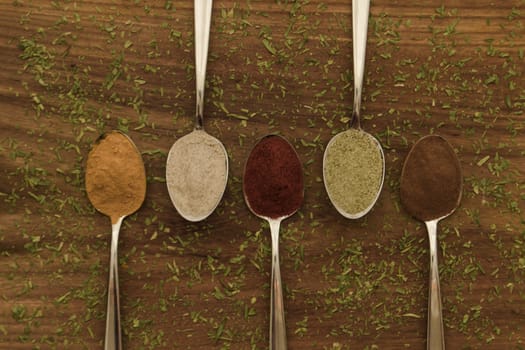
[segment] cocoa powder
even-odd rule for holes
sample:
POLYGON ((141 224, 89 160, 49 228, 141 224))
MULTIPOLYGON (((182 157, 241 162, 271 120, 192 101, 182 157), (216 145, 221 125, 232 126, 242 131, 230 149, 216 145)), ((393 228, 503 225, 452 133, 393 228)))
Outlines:
POLYGON ((445 139, 436 135, 431 135, 422 138, 415 144, 407 156, 402 171, 400 185, 400 195, 402 204, 411 215, 420 220, 427 221, 441 218, 451 213, 459 204, 462 188, 462 177, 460 163, 453 149, 445 139))

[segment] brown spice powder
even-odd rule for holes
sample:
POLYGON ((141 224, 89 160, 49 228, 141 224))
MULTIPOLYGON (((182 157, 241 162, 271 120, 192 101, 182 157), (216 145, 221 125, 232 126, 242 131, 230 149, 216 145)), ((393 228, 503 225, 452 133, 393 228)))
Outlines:
POLYGON ((114 131, 102 136, 93 147, 88 156, 86 167, 86 190, 89 199, 97 210, 110 217, 113 224, 117 222, 120 217, 128 215, 139 209, 145 197, 146 189, 146 175, 142 157, 130 139, 120 132, 114 131))
POLYGON ((436 135, 431 135, 422 138, 415 144, 407 156, 403 168, 401 176, 400 191, 401 202, 409 213, 416 218, 423 221, 438 219, 451 213, 459 204, 462 188, 462 177, 460 163, 453 149, 445 139, 436 135))

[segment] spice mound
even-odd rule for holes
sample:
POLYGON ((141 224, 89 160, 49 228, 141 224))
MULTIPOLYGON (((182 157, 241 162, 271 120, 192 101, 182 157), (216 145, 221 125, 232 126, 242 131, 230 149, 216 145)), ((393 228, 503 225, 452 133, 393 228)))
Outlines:
POLYGON ((178 213, 188 221, 201 221, 211 214, 221 200, 227 183, 228 163, 227 155, 222 144, 214 137, 201 130, 194 131, 176 141, 169 152, 166 169, 166 179, 170 197, 178 213))
POLYGON ((400 196, 402 204, 411 215, 422 221, 427 221, 441 218, 448 215, 459 205, 462 189, 462 177, 460 163, 453 149, 445 139, 436 135, 422 137, 413 147, 407 156, 402 171, 400 185, 400 196))
POLYGON ((146 190, 146 176, 143 162, 140 154, 130 139, 120 132, 114 131, 109 133, 102 135, 92 148, 87 158, 85 179, 87 195, 92 204, 97 210, 111 218, 112 223, 116 223, 119 218, 130 214, 138 210, 144 201, 146 190))
POLYGON ((323 167, 324 183, 329 197, 334 206, 342 213, 354 215, 367 210, 375 203, 381 189, 384 171, 383 158, 381 150, 373 137, 360 130, 350 129, 335 136, 330 143, 325 153, 323 167))
POLYGON ((287 140, 277 135, 269 135, 262 138, 251 151, 245 166, 243 182, 243 188, 245 199, 250 209, 258 216, 274 219, 283 218, 291 215, 301 206, 304 195, 302 166, 296 152, 287 140))

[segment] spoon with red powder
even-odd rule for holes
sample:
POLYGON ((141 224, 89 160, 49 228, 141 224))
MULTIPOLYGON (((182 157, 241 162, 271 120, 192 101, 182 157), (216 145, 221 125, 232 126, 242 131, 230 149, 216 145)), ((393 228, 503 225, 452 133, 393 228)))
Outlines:
POLYGON ((459 205, 462 191, 462 175, 459 161, 453 149, 445 139, 436 135, 431 135, 422 138, 415 144, 407 156, 402 171, 400 183, 400 199, 407 212, 417 219, 425 222, 429 236, 430 250, 429 308, 428 306, 427 350, 445 350, 439 276, 437 256, 437 225, 439 221, 452 214, 459 205))
POLYGON ((268 221, 270 227, 272 242, 271 306, 270 319, 270 350, 285 350, 287 346, 281 278, 279 260, 279 230, 281 221, 291 216, 298 210, 302 203, 304 195, 303 175, 302 166, 296 152, 288 141, 279 135, 269 135, 262 138, 255 146, 249 156, 245 166, 243 181, 244 198, 249 208, 255 215, 268 221))

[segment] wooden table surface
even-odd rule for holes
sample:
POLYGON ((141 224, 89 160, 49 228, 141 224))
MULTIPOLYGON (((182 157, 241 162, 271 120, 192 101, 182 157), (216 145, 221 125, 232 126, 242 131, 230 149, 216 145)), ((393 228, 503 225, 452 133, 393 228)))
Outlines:
POLYGON ((351 1, 306 1, 218 0, 214 2, 205 108, 205 129, 223 142, 229 154, 230 172, 227 190, 217 210, 205 221, 194 224, 184 221, 172 206, 165 184, 166 153, 177 139, 192 130, 194 110, 193 2, 189 1, 126 1, 110 0, 72 1, 0 0, 0 323, 0 349, 101 349, 104 337, 110 221, 91 207, 84 190, 84 166, 92 142, 103 132, 118 128, 130 135, 142 152, 148 178, 147 200, 139 211, 125 220, 119 242, 121 303, 125 349, 268 349, 270 246, 268 226, 248 211, 242 196, 242 172, 245 161, 256 140, 267 133, 281 133, 294 145, 304 166, 306 188, 303 206, 297 214, 282 223, 280 244, 289 349, 425 349, 429 258, 425 226, 408 216, 399 202, 399 175, 405 157, 412 144, 423 135, 437 133, 448 139, 458 154, 464 174, 462 207, 439 224, 440 266, 447 349, 523 349, 525 345, 525 135, 525 0, 372 1, 363 103, 363 128, 379 138, 386 153, 386 179, 378 203, 364 219, 346 220, 330 205, 322 181, 322 155, 329 138, 346 127, 352 104, 351 1))

